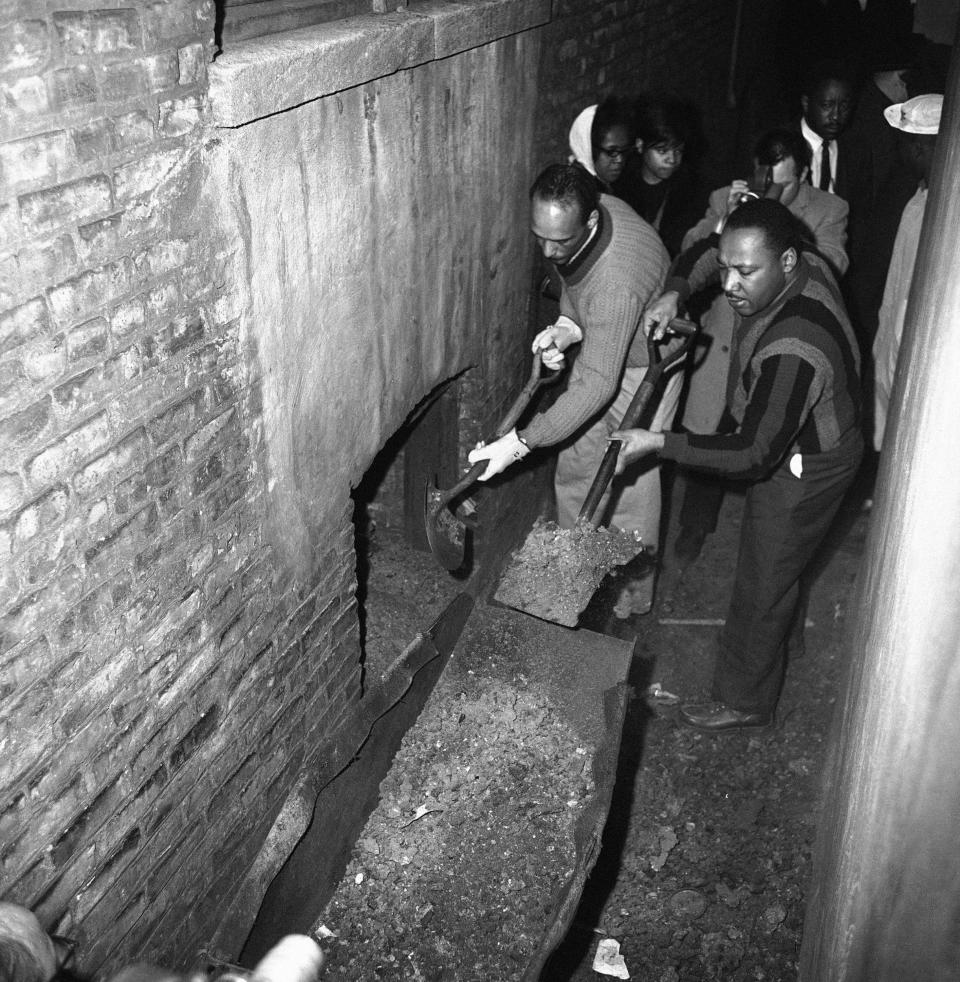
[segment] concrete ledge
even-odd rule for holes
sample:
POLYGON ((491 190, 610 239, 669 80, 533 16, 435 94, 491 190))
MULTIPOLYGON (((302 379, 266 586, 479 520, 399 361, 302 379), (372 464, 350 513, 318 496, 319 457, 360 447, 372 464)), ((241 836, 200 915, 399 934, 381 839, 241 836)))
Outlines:
POLYGON ((225 127, 236 127, 324 96, 544 24, 550 21, 551 0, 421 0, 396 13, 363 15, 232 44, 209 68, 213 123, 225 127))

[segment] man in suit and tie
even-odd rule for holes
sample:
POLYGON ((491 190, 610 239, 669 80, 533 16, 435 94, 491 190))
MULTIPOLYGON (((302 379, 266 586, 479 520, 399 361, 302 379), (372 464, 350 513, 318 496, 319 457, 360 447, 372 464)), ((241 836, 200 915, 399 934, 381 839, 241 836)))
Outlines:
POLYGON ((802 115, 800 129, 811 150, 810 183, 818 189, 836 194, 850 203, 856 187, 862 180, 862 175, 855 175, 850 145, 840 139, 852 119, 855 98, 852 82, 839 64, 823 62, 813 68, 808 76, 801 99, 802 115))

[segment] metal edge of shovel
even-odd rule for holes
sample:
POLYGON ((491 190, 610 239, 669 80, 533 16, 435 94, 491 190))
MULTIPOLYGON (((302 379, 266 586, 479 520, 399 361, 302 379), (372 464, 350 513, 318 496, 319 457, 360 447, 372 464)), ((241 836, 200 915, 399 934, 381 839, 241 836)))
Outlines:
MULTIPOLYGON (((425 532, 431 552, 440 564, 449 571, 457 570, 463 563, 465 554, 466 524, 447 505, 478 480, 487 467, 487 461, 479 461, 450 489, 442 490, 429 481, 425 488, 425 532)), ((541 353, 538 349, 534 354, 528 381, 498 426, 492 439, 498 439, 507 434, 514 427, 536 392, 542 387, 553 383, 561 377, 562 371, 551 371, 549 375, 543 375, 541 369, 541 353)))

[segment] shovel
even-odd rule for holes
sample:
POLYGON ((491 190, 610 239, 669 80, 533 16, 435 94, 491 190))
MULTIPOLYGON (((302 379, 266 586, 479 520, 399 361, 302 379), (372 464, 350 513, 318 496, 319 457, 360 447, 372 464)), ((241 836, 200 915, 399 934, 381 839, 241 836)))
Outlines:
MULTIPOLYGON (((631 561, 643 550, 643 543, 635 532, 598 527, 601 500, 615 472, 621 441, 611 439, 573 529, 560 529, 557 523, 537 521, 520 550, 515 554, 494 595, 496 601, 534 616, 573 628, 605 575, 613 568, 631 561)), ((650 336, 647 341, 649 367, 618 427, 623 430, 635 427, 646 409, 652 395, 667 371, 685 357, 694 340, 697 328, 694 323, 680 319, 670 321, 669 332, 684 337, 683 343, 663 359, 659 356, 659 341, 650 336)))
MULTIPOLYGON (((457 569, 463 564, 465 552, 466 523, 447 506, 480 478, 486 469, 488 462, 484 460, 477 463, 451 488, 442 491, 430 482, 425 487, 425 526, 427 538, 432 554, 445 569, 452 571, 457 569)), ((535 394, 540 388, 555 382, 563 375, 561 371, 550 371, 545 376, 541 371, 541 350, 534 353, 530 375, 527 383, 498 426, 493 439, 499 439, 512 430, 535 394)))

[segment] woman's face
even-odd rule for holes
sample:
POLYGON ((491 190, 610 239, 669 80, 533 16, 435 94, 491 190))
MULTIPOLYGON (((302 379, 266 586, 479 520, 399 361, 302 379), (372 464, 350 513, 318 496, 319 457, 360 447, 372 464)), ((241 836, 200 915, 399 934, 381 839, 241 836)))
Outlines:
POLYGON ((622 175, 628 155, 635 149, 635 144, 631 137, 627 126, 618 124, 613 126, 603 134, 598 144, 594 148, 594 167, 599 178, 607 183, 613 183, 622 175))
POLYGON ((647 183, 656 184, 668 179, 673 176, 682 164, 684 149, 684 145, 677 143, 659 143, 643 149, 642 157, 643 175, 647 183))

